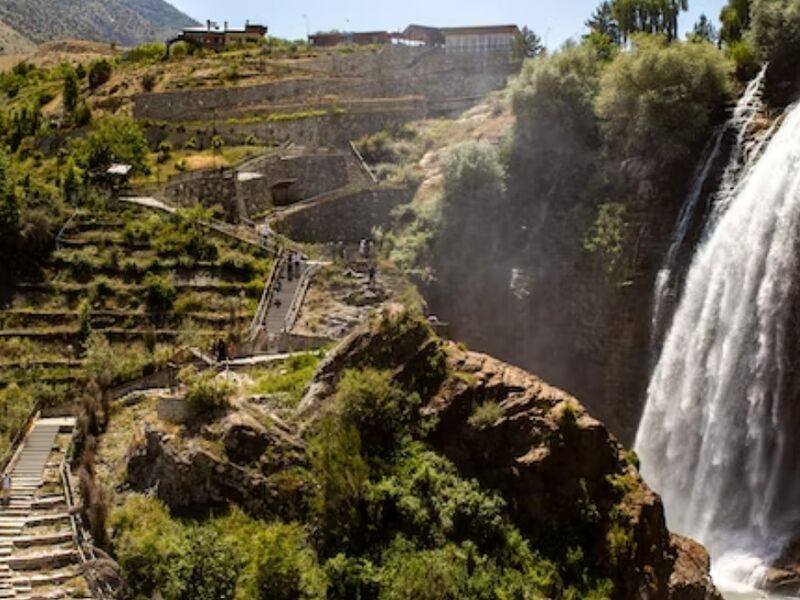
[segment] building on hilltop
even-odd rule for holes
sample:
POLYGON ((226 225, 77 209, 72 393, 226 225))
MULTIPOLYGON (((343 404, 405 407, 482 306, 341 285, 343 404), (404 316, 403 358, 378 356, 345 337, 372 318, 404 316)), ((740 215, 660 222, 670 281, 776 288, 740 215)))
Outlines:
POLYGON ((228 46, 258 44, 263 40, 269 29, 265 26, 246 22, 244 29, 233 29, 228 27, 228 22, 223 23, 225 27, 221 28, 215 23, 208 20, 205 27, 185 28, 178 37, 170 41, 170 44, 180 41, 219 52, 228 46))
POLYGON ((512 25, 441 28, 411 24, 403 32, 388 33, 384 31, 368 32, 341 32, 319 33, 308 37, 310 45, 317 47, 331 47, 344 44, 365 45, 387 45, 392 44, 416 47, 442 48, 449 53, 476 53, 493 52, 512 53, 520 47, 522 42, 522 34, 518 26, 512 25))
POLYGON ((340 32, 318 33, 307 37, 310 45, 316 47, 331 47, 344 44, 363 45, 385 45, 390 43, 391 39, 389 33, 385 31, 375 31, 371 32, 340 32))
POLYGON ((522 40, 522 33, 517 25, 505 25, 503 26, 489 26, 446 28, 440 30, 443 37, 445 50, 449 53, 468 52, 512 52, 518 47, 522 40))
POLYGON ((392 35, 393 40, 397 43, 405 45, 435 47, 443 47, 445 41, 440 28, 411 24, 403 32, 399 32, 392 35))

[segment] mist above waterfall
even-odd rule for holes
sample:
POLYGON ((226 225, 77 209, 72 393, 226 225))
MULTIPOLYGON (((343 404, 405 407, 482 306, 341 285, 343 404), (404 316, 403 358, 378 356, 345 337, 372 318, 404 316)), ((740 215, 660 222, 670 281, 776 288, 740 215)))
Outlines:
POLYGON ((710 550, 720 584, 755 584, 763 567, 776 557, 800 523, 800 483, 796 476, 800 461, 800 440, 794 433, 798 412, 794 395, 787 390, 787 350, 792 340, 789 329, 797 261, 797 234, 800 223, 800 108, 794 107, 762 156, 734 190, 727 210, 694 257, 682 295, 649 386, 647 403, 635 444, 641 457, 644 477, 663 496, 670 528, 702 541, 710 550))

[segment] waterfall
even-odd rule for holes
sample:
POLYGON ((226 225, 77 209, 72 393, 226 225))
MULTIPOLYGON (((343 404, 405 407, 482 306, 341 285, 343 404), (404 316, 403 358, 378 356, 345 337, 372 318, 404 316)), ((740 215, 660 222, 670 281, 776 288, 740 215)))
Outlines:
POLYGON ((722 178, 719 190, 715 196, 715 206, 720 206, 719 213, 727 205, 728 199, 734 192, 739 178, 747 169, 750 163, 750 159, 758 155, 759 149, 756 143, 752 144, 747 142, 748 131, 762 106, 761 100, 767 65, 759 73, 748 85, 727 122, 716 133, 693 175, 692 184, 679 213, 662 267, 657 274, 653 304, 652 329, 654 342, 659 341, 666 319, 666 301, 673 287, 673 274, 678 256, 687 235, 698 205, 713 168, 722 153, 724 139, 729 136, 734 136, 734 146, 722 178))
POLYGON ((797 239, 800 228, 800 107, 793 107, 756 162, 735 187, 727 209, 707 239, 701 242, 693 259, 680 300, 648 388, 646 406, 636 440, 645 479, 663 496, 668 523, 673 530, 702 541, 712 554, 714 577, 721 588, 756 585, 766 566, 781 551, 800 522, 800 437, 795 432, 800 416, 800 407, 787 388, 787 349, 798 335, 791 327, 793 282, 797 274, 797 239))

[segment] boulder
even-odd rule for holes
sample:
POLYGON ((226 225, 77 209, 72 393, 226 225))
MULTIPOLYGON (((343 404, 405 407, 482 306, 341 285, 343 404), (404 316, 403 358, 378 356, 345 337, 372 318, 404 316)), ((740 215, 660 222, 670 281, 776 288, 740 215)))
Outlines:
POLYGON ((264 426, 251 416, 239 412, 227 415, 222 423, 222 439, 228 458, 236 464, 249 464, 259 459, 271 442, 270 434, 264 426))

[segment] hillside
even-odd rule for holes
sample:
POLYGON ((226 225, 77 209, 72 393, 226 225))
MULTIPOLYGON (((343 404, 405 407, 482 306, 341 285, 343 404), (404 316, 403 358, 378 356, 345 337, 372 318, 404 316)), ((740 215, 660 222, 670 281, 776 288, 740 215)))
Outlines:
POLYGON ((73 38, 110 42, 125 46, 129 46, 144 42, 165 39, 174 34, 177 29, 195 23, 192 19, 162 0, 82 0, 66 3, 55 0, 1 0, 0 5, 0 16, 6 24, 23 36, 37 43, 67 38, 73 38))
POLYGON ((34 48, 34 44, 28 39, 2 21, 0 21, 0 54, 20 54, 28 52, 34 48))

